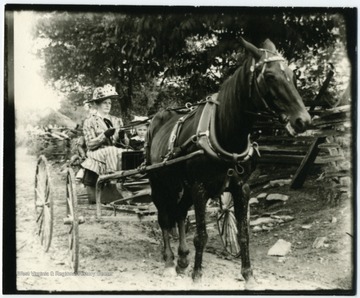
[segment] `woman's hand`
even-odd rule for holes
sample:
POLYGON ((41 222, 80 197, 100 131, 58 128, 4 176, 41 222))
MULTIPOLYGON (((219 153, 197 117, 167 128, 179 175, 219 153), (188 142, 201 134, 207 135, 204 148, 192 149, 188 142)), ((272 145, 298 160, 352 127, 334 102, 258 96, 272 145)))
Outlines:
POLYGON ((119 132, 119 136, 118 134, 120 140, 123 140, 125 137, 125 130, 121 130, 120 128, 119 132))
POLYGON ((115 128, 111 128, 107 129, 104 133, 104 135, 108 138, 110 138, 113 134, 114 136, 115 130, 115 128))

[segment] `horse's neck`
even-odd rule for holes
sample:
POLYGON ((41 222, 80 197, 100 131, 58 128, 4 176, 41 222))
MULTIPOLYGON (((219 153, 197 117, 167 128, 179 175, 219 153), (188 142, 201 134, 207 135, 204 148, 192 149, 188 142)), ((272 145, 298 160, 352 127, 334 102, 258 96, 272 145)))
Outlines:
POLYGON ((249 100, 250 76, 249 71, 251 61, 247 61, 224 85, 219 94, 220 104, 217 111, 216 120, 217 123, 216 128, 217 129, 216 133, 219 144, 227 151, 237 153, 242 152, 246 147, 248 134, 252 131, 253 121, 252 116, 248 112, 252 109, 249 100))

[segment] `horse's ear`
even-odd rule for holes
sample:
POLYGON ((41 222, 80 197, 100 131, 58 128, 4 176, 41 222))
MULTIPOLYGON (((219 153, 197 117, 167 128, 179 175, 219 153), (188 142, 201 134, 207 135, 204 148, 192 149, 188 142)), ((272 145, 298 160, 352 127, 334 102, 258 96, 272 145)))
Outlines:
POLYGON ((267 38, 263 43, 262 46, 263 48, 271 51, 276 52, 276 48, 274 44, 271 40, 267 38))
POLYGON ((241 45, 253 55, 255 59, 260 59, 262 53, 256 46, 242 38, 243 37, 240 37, 240 41, 241 45))

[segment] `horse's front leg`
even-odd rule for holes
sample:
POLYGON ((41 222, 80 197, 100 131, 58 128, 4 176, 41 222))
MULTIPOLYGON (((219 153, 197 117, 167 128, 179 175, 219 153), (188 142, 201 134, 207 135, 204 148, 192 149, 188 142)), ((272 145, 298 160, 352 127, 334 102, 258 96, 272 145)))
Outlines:
POLYGON ((196 222, 196 232, 194 238, 195 253, 195 257, 194 270, 192 276, 193 280, 196 281, 200 280, 202 275, 202 263, 203 251, 207 242, 208 237, 206 229, 205 215, 206 209, 206 204, 208 200, 208 196, 204 187, 203 183, 195 183, 192 189, 192 194, 194 203, 196 222))
POLYGON ((255 283, 255 279, 254 279, 250 261, 249 244, 249 223, 250 213, 249 209, 250 189, 248 184, 244 184, 244 185, 240 182, 235 182, 231 188, 231 191, 234 199, 234 203, 235 215, 237 220, 238 232, 238 241, 240 245, 241 265, 242 263, 241 274, 245 278, 246 284, 246 288, 252 287, 255 283))

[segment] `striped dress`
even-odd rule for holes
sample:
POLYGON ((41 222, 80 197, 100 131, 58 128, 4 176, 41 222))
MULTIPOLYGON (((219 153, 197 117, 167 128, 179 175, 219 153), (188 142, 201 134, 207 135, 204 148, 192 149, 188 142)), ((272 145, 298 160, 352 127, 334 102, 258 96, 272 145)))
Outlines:
POLYGON ((114 172, 118 170, 118 165, 121 160, 121 153, 125 150, 114 146, 115 143, 119 142, 119 130, 123 125, 123 121, 117 117, 109 115, 107 119, 111 121, 112 125, 116 130, 113 136, 108 138, 103 134, 108 128, 103 118, 100 114, 96 113, 87 118, 84 122, 83 129, 86 145, 88 150, 86 159, 82 164, 83 167, 100 175, 114 172))

